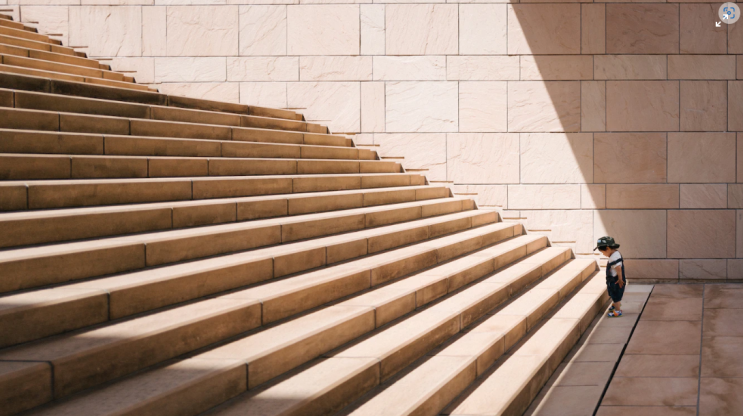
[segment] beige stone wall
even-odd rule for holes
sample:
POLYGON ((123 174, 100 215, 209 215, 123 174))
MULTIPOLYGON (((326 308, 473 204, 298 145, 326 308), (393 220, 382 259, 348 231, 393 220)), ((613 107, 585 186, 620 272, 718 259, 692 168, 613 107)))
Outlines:
POLYGON ((461 0, 350 1, 346 0, 2 0, 26 21, 38 21, 43 31, 60 34, 66 45, 83 46, 94 57, 111 57, 114 69, 134 71, 139 82, 153 83, 165 92, 302 110, 309 119, 328 123, 334 132, 355 133, 358 144, 377 145, 383 156, 403 157, 406 168, 424 169, 432 181, 450 183, 455 192, 475 195, 480 205, 502 210, 504 217, 521 218, 529 231, 547 233, 555 244, 573 246, 577 253, 590 253, 594 238, 611 233, 622 244, 630 276, 661 279, 743 279, 743 182, 743 139, 743 98, 743 22, 715 29, 719 2, 569 2, 461 0))

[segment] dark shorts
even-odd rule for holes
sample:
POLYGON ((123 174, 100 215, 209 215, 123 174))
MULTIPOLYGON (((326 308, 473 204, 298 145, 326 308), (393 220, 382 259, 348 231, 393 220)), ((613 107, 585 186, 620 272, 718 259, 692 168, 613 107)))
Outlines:
POLYGON ((621 302, 624 292, 624 288, 626 287, 626 282, 621 288, 616 282, 617 278, 613 278, 614 282, 613 283, 607 280, 607 285, 608 293, 613 302, 621 302))

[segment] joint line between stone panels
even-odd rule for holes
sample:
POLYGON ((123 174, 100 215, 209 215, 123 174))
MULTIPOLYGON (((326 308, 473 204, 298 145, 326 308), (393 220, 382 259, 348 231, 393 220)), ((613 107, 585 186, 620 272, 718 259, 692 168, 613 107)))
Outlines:
POLYGON ((700 345, 699 368, 698 381, 697 398, 696 411, 696 415, 699 416, 700 410, 701 386, 703 358, 703 354, 704 326, 704 307, 705 299, 706 285, 703 284, 702 309, 701 324, 700 345))

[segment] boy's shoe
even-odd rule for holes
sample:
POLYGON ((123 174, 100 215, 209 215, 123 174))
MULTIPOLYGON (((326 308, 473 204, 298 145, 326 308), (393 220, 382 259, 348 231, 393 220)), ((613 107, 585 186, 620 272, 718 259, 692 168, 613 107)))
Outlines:
POLYGON ((609 312, 610 310, 610 312, 615 310, 615 307, 614 306, 610 306, 608 310, 609 312))
POLYGON ((621 317, 622 315, 622 311, 614 310, 609 312, 608 311, 607 317, 611 318, 614 317, 621 317))

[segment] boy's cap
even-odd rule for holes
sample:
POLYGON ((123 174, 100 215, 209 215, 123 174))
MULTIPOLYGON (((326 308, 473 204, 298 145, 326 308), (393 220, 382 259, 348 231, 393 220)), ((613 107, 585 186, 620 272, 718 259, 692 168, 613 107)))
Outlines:
POLYGON ((595 246, 594 251, 602 247, 607 247, 615 249, 620 247, 620 245, 616 243, 614 239, 609 236, 605 236, 598 239, 596 247, 595 246))

